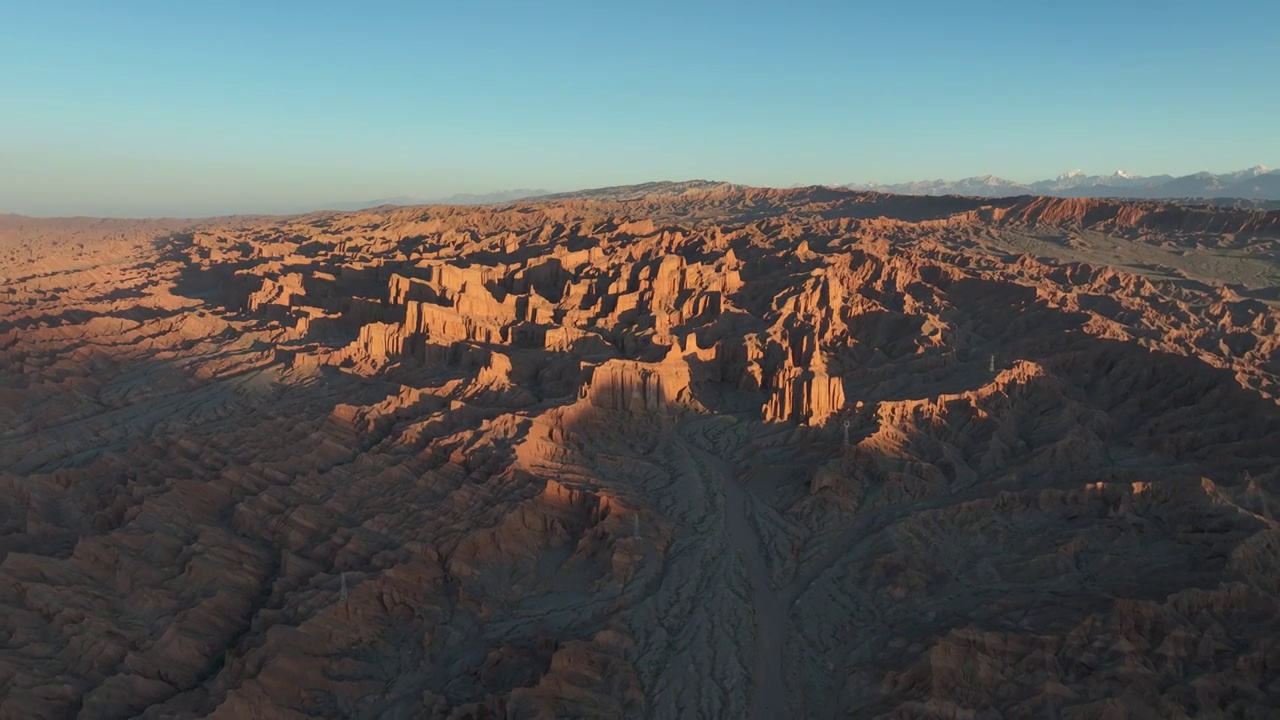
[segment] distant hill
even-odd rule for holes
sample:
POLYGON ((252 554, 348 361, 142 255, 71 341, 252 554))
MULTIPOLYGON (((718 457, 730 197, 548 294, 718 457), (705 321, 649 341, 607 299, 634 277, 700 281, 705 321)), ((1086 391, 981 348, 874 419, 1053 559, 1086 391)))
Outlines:
POLYGON ((507 202, 550 194, 549 190, 522 188, 518 189, 479 194, 462 193, 443 197, 431 198, 416 196, 399 196, 362 201, 341 201, 299 209, 300 213, 320 210, 353 211, 388 205, 408 206, 425 205, 478 205, 507 202))
POLYGON ((675 196, 717 190, 725 190, 743 187, 731 183, 698 179, 685 181, 660 181, 638 184, 589 189, 538 196, 537 200, 559 200, 572 199, 611 200, 615 201, 632 200, 658 196, 675 196))
POLYGON ((303 212, 319 210, 352 211, 390 205, 401 206, 442 205, 479 205, 505 203, 528 199, 545 200, 565 200, 569 199, 596 200, 632 200, 656 196, 676 196, 694 192, 741 187, 727 182, 704 180, 658 181, 637 184, 585 189, 555 193, 542 189, 520 189, 482 194, 459 194, 436 198, 401 196, 358 202, 340 202, 327 204, 322 207, 306 208, 303 212))

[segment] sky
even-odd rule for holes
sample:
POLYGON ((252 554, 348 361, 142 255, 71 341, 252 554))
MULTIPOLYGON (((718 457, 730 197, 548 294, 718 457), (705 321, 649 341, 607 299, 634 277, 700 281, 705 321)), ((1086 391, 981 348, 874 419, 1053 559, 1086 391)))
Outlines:
POLYGON ((332 203, 405 196, 428 198, 520 188, 566 190, 660 180, 710 179, 769 186, 955 178, 991 174, 1026 183, 1078 168, 1094 173, 1184 174, 1280 164, 1280 2, 1268 1, 971 2, 546 2, 306 1, 240 2, 0 0, 0 211, 36 215, 183 216, 304 210, 332 203))

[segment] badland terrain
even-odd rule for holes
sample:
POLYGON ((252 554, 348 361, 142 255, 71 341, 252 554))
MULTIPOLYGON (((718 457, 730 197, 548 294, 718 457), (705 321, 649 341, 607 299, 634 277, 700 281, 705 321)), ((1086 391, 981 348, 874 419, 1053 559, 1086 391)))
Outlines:
POLYGON ((481 207, 420 207, 187 221, 0 218, 0 718, 654 717, 1115 718, 1273 717, 1280 690, 1280 213, 1156 202, 1039 198, 906 197, 828 188, 771 190, 695 182, 608 190, 481 207))

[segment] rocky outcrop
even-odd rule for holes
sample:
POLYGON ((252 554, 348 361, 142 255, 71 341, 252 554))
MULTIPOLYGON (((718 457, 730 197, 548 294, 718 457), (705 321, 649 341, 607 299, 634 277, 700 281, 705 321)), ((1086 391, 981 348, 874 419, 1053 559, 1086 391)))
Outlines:
POLYGON ((768 384, 774 389, 762 411, 764 419, 768 421, 799 422, 803 424, 820 425, 832 416, 842 411, 846 405, 843 386, 840 378, 830 376, 826 370, 826 364, 818 358, 809 368, 800 368, 787 361, 768 384))
POLYGON ((590 370, 590 376, 579 395, 596 407, 633 412, 663 412, 681 407, 694 408, 699 407, 691 392, 692 374, 680 346, 673 346, 662 362, 653 364, 614 359, 590 370))
POLYGON ((1201 233, 1207 235, 1226 235, 1276 233, 1280 228, 1280 212, 1238 210, 1205 206, 1196 207, 1164 202, 1128 202, 1088 198, 1058 198, 1040 197, 1020 200, 1009 207, 995 207, 978 215, 985 220, 1052 227, 1085 227, 1110 232, 1136 231, 1170 233, 1201 233))

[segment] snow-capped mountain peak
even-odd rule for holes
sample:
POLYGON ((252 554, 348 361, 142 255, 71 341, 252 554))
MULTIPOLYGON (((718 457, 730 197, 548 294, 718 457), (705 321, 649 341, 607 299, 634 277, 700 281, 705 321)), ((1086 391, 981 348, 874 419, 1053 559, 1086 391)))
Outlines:
POLYGON ((1116 169, 1113 175, 1089 175, 1078 169, 1060 175, 1055 179, 1024 184, 989 175, 977 176, 954 181, 943 180, 888 184, 874 184, 849 187, 884 192, 917 195, 938 195, 957 194, 990 197, 1005 197, 1024 194, 1035 194, 1066 197, 1183 198, 1232 198, 1280 200, 1280 172, 1272 172, 1265 166, 1259 165, 1249 169, 1220 174, 1203 172, 1177 177, 1170 175, 1143 176, 1116 169))

